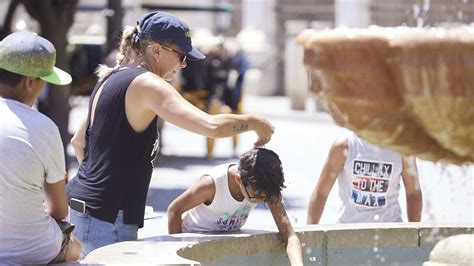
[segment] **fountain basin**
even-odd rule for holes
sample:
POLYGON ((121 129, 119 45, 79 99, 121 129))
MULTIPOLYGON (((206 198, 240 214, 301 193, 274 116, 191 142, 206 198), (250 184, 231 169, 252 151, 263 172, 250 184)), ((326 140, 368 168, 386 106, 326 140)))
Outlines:
MULTIPOLYGON (((362 264, 379 265, 420 265, 429 259, 429 254, 435 244, 446 237, 461 234, 472 234, 472 224, 444 225, 429 226, 416 223, 406 223, 390 224, 352 224, 330 225, 314 225, 296 228, 303 246, 303 254, 306 265, 358 265, 362 264)), ((98 249, 90 253, 81 263, 91 264, 100 263, 127 263, 201 265, 289 265, 285 247, 280 243, 277 232, 245 230, 238 234, 179 234, 150 238, 137 241, 121 242, 98 249)))
POLYGON ((406 27, 390 28, 372 27, 365 29, 339 29, 318 31, 308 30, 301 33, 297 38, 297 42, 305 47, 304 64, 308 70, 311 81, 311 90, 317 94, 322 104, 338 124, 354 131, 360 136, 383 147, 389 148, 405 155, 412 155, 428 160, 459 164, 469 164, 474 162, 474 74, 474 27, 465 26, 453 29, 435 28, 410 28, 406 27))

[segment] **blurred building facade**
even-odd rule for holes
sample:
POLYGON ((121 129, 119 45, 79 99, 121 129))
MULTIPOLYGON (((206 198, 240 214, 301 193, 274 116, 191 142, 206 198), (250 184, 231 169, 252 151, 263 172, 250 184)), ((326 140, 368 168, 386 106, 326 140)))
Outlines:
MULTIPOLYGON (((441 23, 447 24, 458 23, 472 23, 474 18, 474 1, 470 0, 344 0, 175 0, 158 1, 153 0, 121 0, 125 13, 123 25, 135 25, 137 18, 150 10, 142 7, 146 5, 179 6, 186 7, 167 10, 184 19, 195 32, 207 31, 212 35, 236 37, 248 54, 253 68, 258 71, 249 72, 249 79, 260 80, 250 84, 246 92, 263 95, 295 95, 300 98, 304 97, 307 90, 306 74, 302 64, 302 55, 301 48, 294 45, 293 39, 303 28, 329 28, 341 26, 354 27, 365 27, 372 24, 383 26, 435 26, 441 23), (226 11, 211 11, 185 8, 194 6, 203 7, 211 7, 224 4, 231 8, 226 11)), ((99 44, 105 42, 106 28, 106 17, 110 15, 111 10, 106 9, 108 0, 80 0, 80 7, 75 16, 75 22, 69 33, 71 42, 99 44)), ((26 29, 34 31, 38 30, 38 25, 21 6, 15 14, 13 26, 18 30, 26 29)), ((0 0, 0 23, 3 22, 10 0, 0 0)), ((301 104, 296 103, 294 108, 302 108, 301 104)))
POLYGON ((306 71, 301 67, 303 58, 302 48, 294 45, 294 36, 304 28, 329 28, 342 26, 359 28, 374 25, 386 27, 405 26, 415 27, 434 26, 449 26, 461 24, 471 24, 474 20, 474 1, 467 0, 362 0, 277 0, 277 44, 276 48, 280 51, 285 51, 276 58, 279 66, 277 77, 279 86, 276 91, 277 94, 284 94, 290 96, 292 107, 296 109, 303 109, 307 94, 308 82, 307 76, 300 73, 306 71), (281 86, 285 86, 284 90, 281 86))
POLYGON ((335 0, 278 0, 276 9, 277 15, 277 34, 276 39, 277 47, 277 51, 281 51, 277 56, 276 60, 277 66, 277 86, 275 89, 275 94, 282 95, 289 95, 291 106, 294 109, 304 109, 308 91, 308 81, 303 64, 303 49, 294 43, 294 39, 304 28, 314 28, 318 29, 325 28, 331 28, 335 26, 336 17, 335 6, 335 0))
POLYGON ((412 26, 435 26, 441 23, 445 24, 469 24, 473 22, 474 16, 474 5, 473 1, 467 0, 399 0, 395 1, 375 0, 371 0, 370 7, 371 20, 372 24, 386 27, 403 25, 412 26))

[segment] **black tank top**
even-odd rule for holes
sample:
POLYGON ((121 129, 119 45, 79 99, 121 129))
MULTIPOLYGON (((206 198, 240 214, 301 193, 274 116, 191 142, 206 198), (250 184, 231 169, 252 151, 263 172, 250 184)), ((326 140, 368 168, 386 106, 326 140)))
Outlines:
POLYGON ((106 80, 97 102, 92 126, 90 126, 92 103, 102 83, 100 81, 93 90, 89 105, 84 158, 80 166, 76 177, 70 181, 67 188, 68 196, 85 201, 90 215, 101 220, 114 223, 119 210, 124 210, 124 224, 135 224, 142 228, 143 224, 146 199, 153 168, 153 163, 158 146, 157 129, 157 117, 155 117, 146 130, 140 133, 135 132, 129 123, 125 111, 125 96, 130 83, 139 75, 145 73, 146 69, 138 67, 123 68, 111 74, 106 80))

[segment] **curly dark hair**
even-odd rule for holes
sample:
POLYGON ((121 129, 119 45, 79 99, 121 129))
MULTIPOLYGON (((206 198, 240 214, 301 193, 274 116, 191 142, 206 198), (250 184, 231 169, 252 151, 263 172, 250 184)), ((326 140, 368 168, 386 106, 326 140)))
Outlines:
POLYGON ((262 191, 265 195, 265 202, 275 202, 281 199, 281 188, 285 188, 284 183, 284 175, 281 161, 276 153, 270 150, 263 148, 253 148, 240 156, 239 165, 240 176, 245 187, 248 183, 259 195, 262 191))

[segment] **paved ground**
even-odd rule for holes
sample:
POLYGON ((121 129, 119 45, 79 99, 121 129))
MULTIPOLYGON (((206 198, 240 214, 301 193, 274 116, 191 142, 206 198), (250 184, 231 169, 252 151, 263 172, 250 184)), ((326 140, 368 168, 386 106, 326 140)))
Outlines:
MULTIPOLYGON (((256 113, 264 115, 274 123, 276 130, 271 142, 266 146, 279 154, 283 163, 287 188, 284 191, 285 205, 294 227, 304 226, 306 222, 306 210, 310 194, 317 180, 331 142, 348 131, 335 125, 328 114, 315 111, 313 102, 308 99, 306 111, 294 111, 290 109, 289 99, 285 97, 266 97, 246 96, 244 110, 248 113, 256 113)), ((232 150, 232 142, 231 138, 217 140, 213 160, 206 160, 206 145, 205 138, 185 131, 170 124, 164 124, 162 155, 156 164, 148 194, 147 204, 155 211, 146 217, 152 217, 145 221, 145 227, 138 232, 140 238, 167 234, 166 209, 169 203, 209 168, 219 164, 237 160, 232 150)), ((459 222, 474 224, 474 166, 467 167, 448 166, 420 160, 418 164, 424 199, 424 208, 422 222, 436 223, 459 222)), ((263 229, 276 228, 269 211, 260 205, 250 216, 245 226, 248 229, 263 229)), ((338 194, 336 184, 329 197, 321 223, 333 223, 337 220, 338 194)), ((71 115, 71 133, 75 129, 80 118, 85 115, 87 99, 77 99, 72 101, 75 107, 71 115)), ((237 153, 241 153, 251 148, 256 136, 253 132, 240 135, 237 153)), ((406 206, 403 188, 400 197, 403 210, 406 206)), ((71 177, 77 170, 73 167, 70 171, 71 177)))

